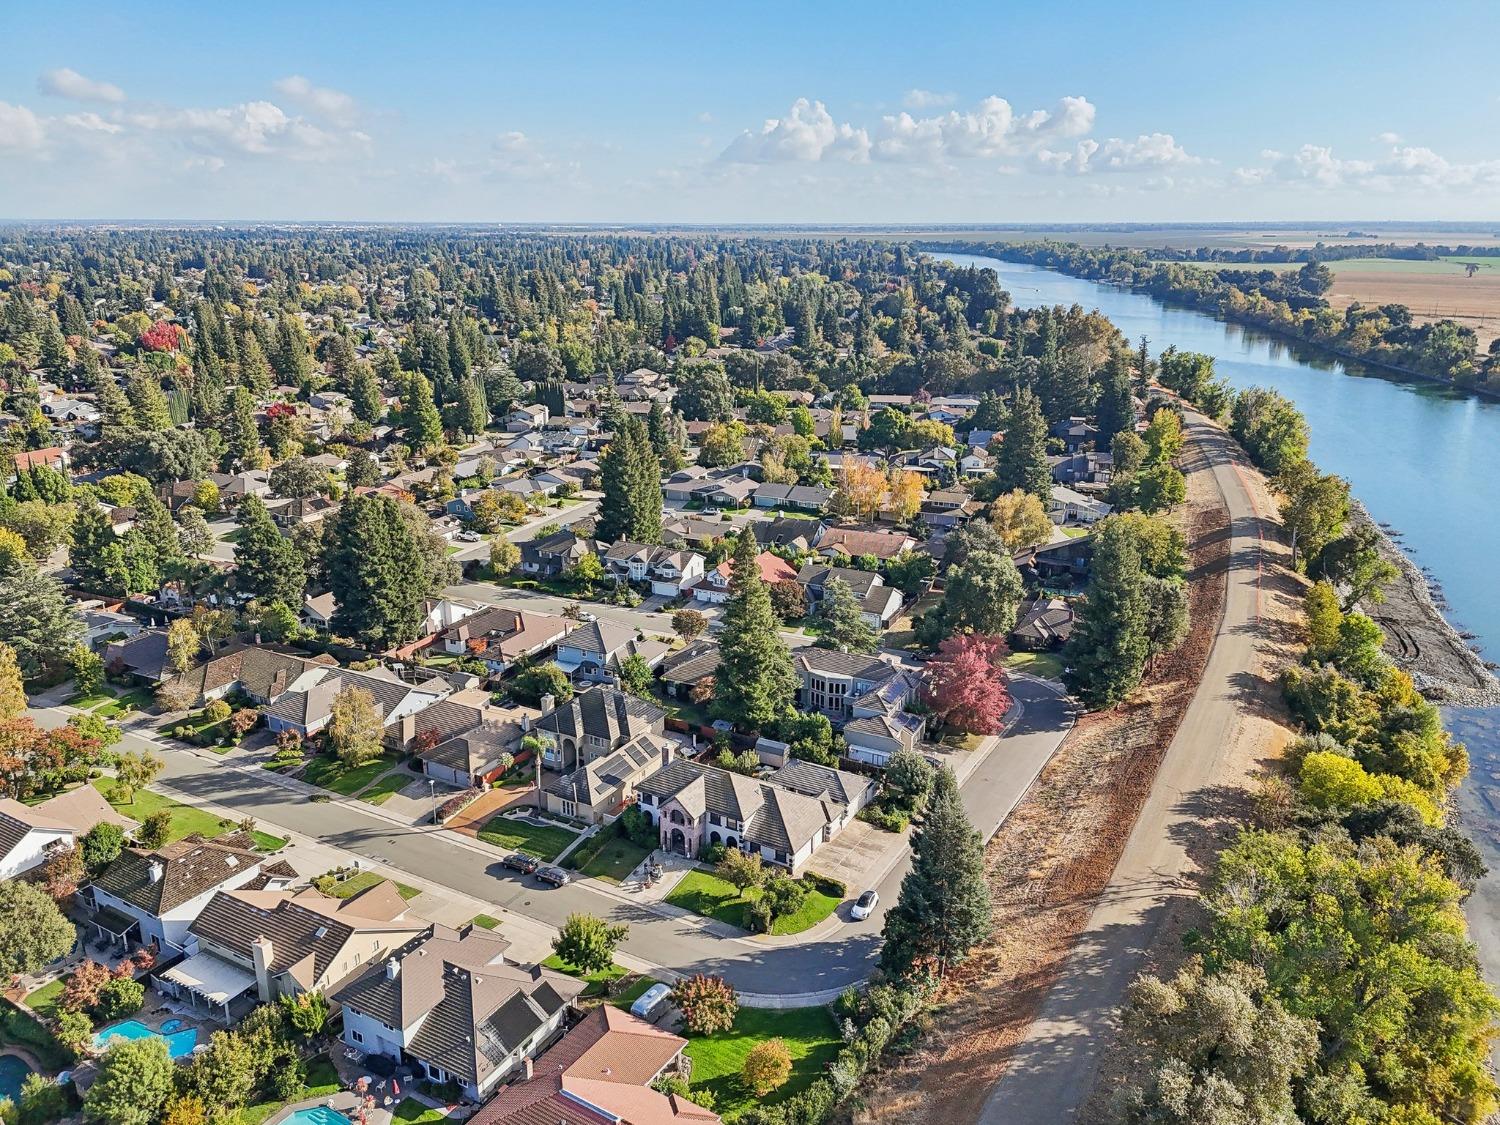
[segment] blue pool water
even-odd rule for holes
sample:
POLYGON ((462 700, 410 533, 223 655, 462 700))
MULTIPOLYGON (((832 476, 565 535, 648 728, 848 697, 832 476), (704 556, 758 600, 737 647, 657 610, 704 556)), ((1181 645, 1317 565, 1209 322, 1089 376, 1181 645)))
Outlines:
POLYGON ((8 1099, 14 1104, 19 1104, 21 1086, 25 1078, 32 1072, 30 1066, 18 1056, 11 1054, 0 1055, 0 1099, 8 1099))
POLYGON ((349 1118, 343 1114, 322 1106, 317 1106, 297 1110, 283 1121, 281 1125, 348 1125, 349 1118))
MULTIPOLYGON (((162 1038, 166 1042, 170 1056, 175 1060, 191 1054, 197 1042, 198 1030, 190 1027, 184 1030, 168 1030, 164 1024, 164 1033, 153 1030, 137 1020, 129 1020, 104 1029, 95 1035, 94 1042, 96 1049, 103 1049, 111 1040, 120 1039, 135 1040, 152 1037, 162 1038)), ((181 1027, 181 1021, 168 1021, 176 1027, 181 1027)))

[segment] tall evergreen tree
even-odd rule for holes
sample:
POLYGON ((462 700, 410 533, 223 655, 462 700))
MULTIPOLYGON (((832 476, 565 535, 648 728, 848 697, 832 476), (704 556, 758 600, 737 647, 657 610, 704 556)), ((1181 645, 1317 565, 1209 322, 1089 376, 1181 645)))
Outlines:
POLYGON ((338 605, 333 622, 335 629, 379 650, 415 638, 421 628, 423 602, 429 591, 426 567, 420 546, 403 516, 397 502, 386 497, 370 494, 349 499, 332 519, 326 540, 325 562, 330 588, 338 605))
POLYGON ((136 423, 141 428, 156 431, 164 431, 172 428, 172 421, 167 401, 158 376, 154 369, 141 365, 132 369, 127 377, 126 394, 132 407, 136 423))
POLYGON ((637 419, 626 419, 600 458, 600 488, 604 495, 597 527, 598 537, 605 542, 624 540, 643 543, 659 543, 661 538, 661 510, 662 500, 659 465, 642 423, 637 419))
POLYGON ((235 549, 235 585, 263 602, 278 602, 295 611, 300 611, 306 580, 304 560, 296 548, 275 526, 263 501, 253 495, 243 498, 238 511, 240 533, 235 549))
POLYGON ((269 393, 274 383, 272 370, 259 339, 254 332, 246 332, 240 345, 239 379, 240 384, 248 389, 255 397, 263 397, 269 393))
POLYGON ((107 549, 114 544, 115 534, 104 510, 94 497, 85 491, 80 497, 72 524, 69 564, 77 576, 79 583, 87 589, 102 589, 103 567, 107 549))
POLYGON ((380 420, 385 409, 379 380, 369 364, 361 362, 355 366, 352 378, 351 391, 351 408, 355 418, 372 425, 380 420))
POLYGON ((243 470, 259 467, 265 455, 255 415, 255 403, 251 393, 244 385, 234 387, 230 395, 228 412, 224 419, 223 434, 227 454, 231 462, 243 470))
POLYGON ((292 313, 284 311, 276 320, 275 347, 272 366, 284 384, 298 387, 312 372, 313 364, 306 332, 299 317, 292 313))
POLYGON ((767 726, 791 706, 800 683, 789 652, 779 634, 779 622, 758 565, 759 546, 753 534, 746 529, 738 535, 732 560, 730 595, 720 635, 720 661, 715 674, 714 713, 745 729, 758 730, 767 726))
POLYGON ((455 418, 459 432, 472 436, 477 436, 483 433, 489 423, 489 413, 483 386, 475 376, 467 376, 459 382, 455 418))
POLYGON ((824 626, 824 633, 818 643, 822 646, 855 653, 874 653, 879 647, 879 635, 863 620, 863 611, 850 586, 842 578, 833 578, 826 583, 819 615, 824 626))
POLYGON ((1047 427, 1038 398, 1028 387, 1018 389, 1008 425, 996 454, 995 475, 1000 494, 1019 489, 1035 494, 1045 502, 1050 496, 1052 481, 1046 446, 1047 427))
POLYGON ((59 580, 41 570, 26 556, 10 556, 0 562, 0 642, 12 649, 23 673, 29 679, 64 667, 73 649, 83 640, 82 620, 69 603, 59 580))
POLYGON ((885 917, 881 966, 888 974, 899 977, 929 969, 941 975, 963 960, 974 946, 990 934, 992 905, 984 870, 983 845, 979 834, 968 821, 953 772, 946 765, 938 772, 921 826, 911 839, 912 865, 902 882, 897 904, 885 917))
POLYGON ((434 402, 432 383, 421 372, 413 372, 408 377, 402 403, 407 439, 414 450, 427 451, 441 446, 443 437, 441 417, 434 402))
POLYGON ((1133 428, 1135 420, 1129 355, 1118 349, 1111 357, 1106 367, 1096 409, 1097 436, 1096 449, 1108 450, 1116 434, 1133 428))
POLYGON ((1065 680, 1070 690, 1091 709, 1113 707, 1125 699, 1140 683, 1150 649, 1149 610, 1139 552, 1127 529, 1116 521, 1105 521, 1096 534, 1090 580, 1071 636, 1064 650, 1065 680))

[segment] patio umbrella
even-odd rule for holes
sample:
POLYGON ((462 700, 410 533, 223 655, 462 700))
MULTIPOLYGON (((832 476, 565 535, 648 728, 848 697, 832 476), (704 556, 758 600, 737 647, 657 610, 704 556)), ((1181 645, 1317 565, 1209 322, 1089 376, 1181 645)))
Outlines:
POLYGON ((399 1097, 401 1092, 398 1080, 394 1076, 392 1079, 392 1094, 399 1097))

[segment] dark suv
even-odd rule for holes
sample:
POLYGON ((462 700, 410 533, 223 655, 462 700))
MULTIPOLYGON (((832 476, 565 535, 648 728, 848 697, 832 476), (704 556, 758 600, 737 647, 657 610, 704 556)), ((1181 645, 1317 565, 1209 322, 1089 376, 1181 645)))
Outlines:
POLYGON ((537 868, 535 874, 538 880, 559 887, 568 884, 571 880, 571 876, 568 871, 559 867, 550 865, 537 868))
POLYGON ((536 871, 542 863, 538 858, 523 852, 517 852, 506 856, 502 861, 503 866, 525 874, 530 874, 536 871))

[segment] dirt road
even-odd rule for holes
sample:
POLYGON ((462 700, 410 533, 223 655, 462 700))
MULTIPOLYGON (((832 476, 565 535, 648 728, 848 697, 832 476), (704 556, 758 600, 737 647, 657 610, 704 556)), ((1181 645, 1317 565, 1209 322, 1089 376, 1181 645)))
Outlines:
POLYGON ((1183 899, 1196 895, 1205 823, 1212 821, 1225 798, 1225 785, 1242 781, 1247 768, 1245 726, 1264 723, 1266 650, 1281 642, 1265 619, 1267 598, 1286 596, 1270 589, 1281 552, 1269 500, 1235 444, 1222 431, 1191 414, 1188 426, 1204 458, 1200 471, 1208 473, 1222 495, 1230 522, 1230 558, 1224 612, 1202 680, 1161 764, 1156 780, 1111 878, 1069 958, 980 1115, 982 1125, 1054 1125, 1079 1119, 1093 1092, 1127 985, 1147 964, 1148 952, 1171 932, 1183 899))

